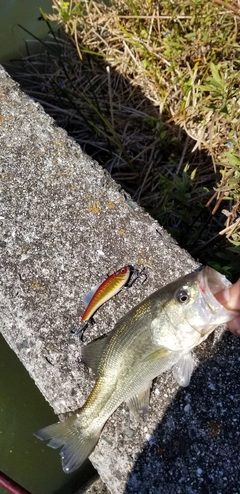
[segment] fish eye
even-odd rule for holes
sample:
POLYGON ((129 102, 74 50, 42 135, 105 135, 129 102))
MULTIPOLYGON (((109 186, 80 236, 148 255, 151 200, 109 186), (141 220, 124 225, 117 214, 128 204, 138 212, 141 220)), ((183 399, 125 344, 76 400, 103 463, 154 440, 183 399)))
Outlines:
POLYGON ((182 304, 187 302, 190 296, 189 292, 187 290, 183 289, 179 289, 179 291, 178 289, 175 296, 177 301, 182 304))

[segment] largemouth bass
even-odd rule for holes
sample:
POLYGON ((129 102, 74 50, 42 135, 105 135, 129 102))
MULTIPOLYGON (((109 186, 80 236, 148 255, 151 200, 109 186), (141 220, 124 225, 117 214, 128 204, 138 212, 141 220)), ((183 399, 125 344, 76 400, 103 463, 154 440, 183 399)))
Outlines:
POLYGON ((104 424, 121 403, 125 402, 134 413, 141 416, 147 410, 152 380, 160 374, 171 368, 176 379, 183 386, 188 385, 193 369, 193 359, 190 351, 207 338, 217 325, 227 322, 236 317, 237 312, 227 310, 215 299, 214 294, 231 284, 225 277, 208 266, 181 278, 156 291, 122 317, 108 335, 92 342, 83 348, 82 361, 94 369, 97 376, 95 386, 83 407, 64 421, 39 430, 34 434, 41 439, 50 439, 49 446, 55 448, 63 446, 60 452, 64 472, 69 473, 77 469, 93 450, 98 440, 104 424))

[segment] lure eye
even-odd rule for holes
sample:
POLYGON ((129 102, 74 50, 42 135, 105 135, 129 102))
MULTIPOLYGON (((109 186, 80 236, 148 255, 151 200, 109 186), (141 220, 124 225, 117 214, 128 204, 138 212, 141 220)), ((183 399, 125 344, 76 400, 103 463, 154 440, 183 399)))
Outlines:
POLYGON ((176 300, 180 303, 182 304, 187 302, 189 299, 190 295, 188 291, 184 289, 179 289, 176 293, 176 300))
POLYGON ((120 273, 124 274, 126 271, 126 267, 124 267, 120 269, 120 273))
POLYGON ((125 267, 123 267, 121 268, 114 273, 115 275, 124 274, 126 273, 127 268, 125 267))

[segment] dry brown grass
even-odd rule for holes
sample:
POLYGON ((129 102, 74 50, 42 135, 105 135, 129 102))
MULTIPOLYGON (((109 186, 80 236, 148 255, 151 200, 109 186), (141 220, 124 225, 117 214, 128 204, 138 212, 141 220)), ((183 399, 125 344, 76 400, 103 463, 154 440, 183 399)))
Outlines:
POLYGON ((227 2, 220 6, 217 1, 194 0, 141 2, 137 0, 113 1, 109 7, 101 1, 80 1, 63 2, 54 0, 54 14, 47 17, 59 21, 68 35, 57 35, 53 32, 38 55, 26 57, 15 72, 17 78, 31 95, 43 104, 48 112, 76 139, 87 152, 105 166, 133 197, 167 228, 183 246, 195 255, 222 244, 219 232, 238 247, 240 227, 239 216, 240 192, 239 121, 239 19, 234 10, 239 9, 238 2, 227 2))
POLYGON ((65 30, 73 36, 80 56, 87 50, 100 54, 108 66, 107 80, 101 82, 108 85, 112 128, 115 129, 114 106, 123 87, 117 86, 111 75, 113 69, 129 82, 128 88, 138 88, 156 110, 156 115, 160 120, 164 112, 168 114, 168 122, 180 125, 191 138, 196 141, 194 149, 206 149, 212 158, 214 171, 220 168, 222 178, 213 197, 215 201, 213 214, 228 196, 234 203, 234 210, 229 210, 226 225, 229 238, 238 243, 239 229, 238 215, 239 211, 240 195, 238 184, 240 177, 239 145, 239 80, 237 59, 239 54, 239 19, 240 9, 238 1, 224 2, 220 0, 207 1, 198 0, 175 2, 164 1, 160 3, 156 1, 142 2, 138 0, 112 0, 110 7, 101 2, 72 0, 70 3, 53 0, 54 15, 47 18, 56 20, 64 25, 65 30), (230 154, 226 147, 231 144, 230 154))

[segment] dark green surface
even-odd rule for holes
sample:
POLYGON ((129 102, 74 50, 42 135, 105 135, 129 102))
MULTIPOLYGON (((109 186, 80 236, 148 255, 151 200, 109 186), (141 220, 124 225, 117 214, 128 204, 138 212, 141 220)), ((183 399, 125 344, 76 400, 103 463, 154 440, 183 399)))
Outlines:
POLYGON ((52 9, 52 0, 26 0, 22 1, 16 0, 0 0, 0 30, 1 34, 0 55, 0 63, 7 62, 11 59, 17 59, 27 54, 26 49, 33 51, 37 50, 37 44, 32 36, 28 35, 20 26, 22 26, 35 36, 39 38, 43 38, 47 35, 48 29, 47 24, 44 22, 39 20, 40 14, 40 6, 46 13, 51 13, 52 9), (27 46, 26 48, 26 40, 30 40, 27 46))
MULTIPOLYGON (((72 494, 95 472, 89 461, 73 475, 66 475, 62 470, 58 451, 48 448, 45 444, 34 437, 32 433, 41 426, 56 422, 57 418, 48 404, 45 400, 29 375, 14 353, 9 347, 0 334, 0 470, 19 483, 33 494, 72 494)), ((6 490, 0 487, 0 494, 6 493, 6 490)))

